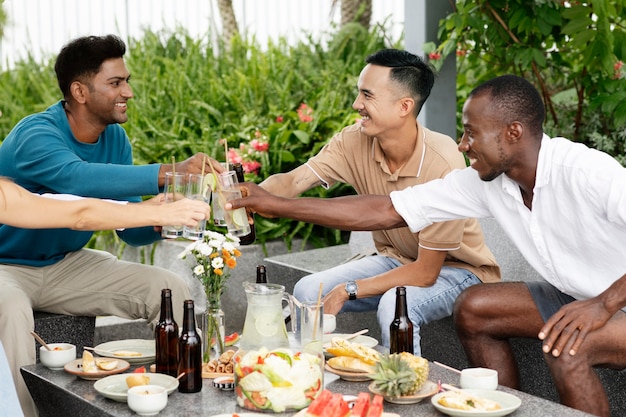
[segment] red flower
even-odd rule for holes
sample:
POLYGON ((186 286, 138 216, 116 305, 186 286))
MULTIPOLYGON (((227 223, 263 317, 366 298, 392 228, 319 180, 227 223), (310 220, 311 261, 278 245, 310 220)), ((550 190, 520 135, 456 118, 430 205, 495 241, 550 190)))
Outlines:
POLYGON ((267 152, 269 148, 269 143, 267 142, 262 142, 256 139, 254 139, 250 141, 250 146, 255 150, 261 152, 267 152))
POLYGON ((299 118, 302 122, 307 123, 311 122, 313 120, 312 113, 313 115, 313 110, 307 104, 303 103, 302 103, 298 109, 297 111, 299 118))
POLYGON ((230 162, 234 164, 237 163, 242 163, 242 158, 238 152, 234 149, 233 148, 229 148, 228 153, 228 158, 230 162))
POLYGON ((429 59, 431 60, 435 60, 435 61, 440 59, 441 58, 441 54, 438 52, 432 52, 428 54, 429 59))
POLYGON ((278 123, 282 123, 283 121, 283 116, 280 116, 280 115, 276 117, 275 121, 278 123))
POLYGON ((462 50, 458 49, 460 50, 456 50, 456 56, 457 56, 461 57, 466 55, 467 53, 467 51, 466 50, 462 50))
POLYGON ((245 172, 248 173, 255 173, 257 174, 261 167, 260 163, 256 161, 247 161, 242 163, 245 172))

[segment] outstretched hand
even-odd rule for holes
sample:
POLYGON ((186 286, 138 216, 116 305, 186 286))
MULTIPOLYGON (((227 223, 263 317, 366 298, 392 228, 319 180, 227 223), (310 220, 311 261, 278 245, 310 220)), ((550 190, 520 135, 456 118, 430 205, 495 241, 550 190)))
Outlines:
POLYGON ((554 357, 558 357, 563 352, 567 350, 570 355, 575 355, 589 333, 604 326, 614 314, 607 310, 602 300, 596 297, 590 299, 575 301, 564 306, 547 321, 538 335, 539 339, 544 340, 543 347, 543 351, 547 353, 551 352, 554 357))
POLYGON ((282 199, 266 191, 255 183, 249 182, 238 184, 243 197, 240 199, 235 199, 228 202, 224 205, 226 210, 233 210, 238 208, 245 207, 250 213, 257 213, 262 216, 268 218, 277 217, 272 214, 270 208, 272 203, 282 199))

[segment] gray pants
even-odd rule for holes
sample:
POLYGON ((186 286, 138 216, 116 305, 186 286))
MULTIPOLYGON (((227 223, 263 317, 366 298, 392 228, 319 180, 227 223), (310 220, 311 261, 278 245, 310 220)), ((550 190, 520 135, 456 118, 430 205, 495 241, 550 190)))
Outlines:
POLYGON ((37 416, 37 411, 19 371, 20 367, 34 364, 36 360, 34 339, 30 333, 34 328, 33 309, 59 314, 92 316, 113 315, 129 319, 146 319, 153 328, 159 318, 160 312, 161 288, 172 288, 175 321, 182 324, 183 300, 191 298, 188 286, 184 280, 168 270, 143 264, 121 261, 107 252, 83 249, 67 255, 61 262, 45 267, 34 267, 4 264, 0 266, 0 339, 5 349, 22 408, 26 417, 37 416))

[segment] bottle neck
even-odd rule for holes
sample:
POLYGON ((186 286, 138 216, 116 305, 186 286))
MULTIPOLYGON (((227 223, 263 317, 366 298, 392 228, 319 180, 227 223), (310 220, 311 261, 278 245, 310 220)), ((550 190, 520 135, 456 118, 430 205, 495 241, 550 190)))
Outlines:
POLYGON ((395 318, 397 319, 403 317, 407 317, 408 315, 407 309, 406 292, 403 287, 398 289, 396 295, 396 301, 395 318))
POLYGON ((162 295, 161 308, 160 317, 160 321, 164 322, 165 321, 173 321, 173 315, 172 302, 171 293, 166 293, 162 295))
POLYGON ((267 283, 267 278, 265 266, 261 265, 257 267, 257 270, 256 283, 267 283))
POLYGON ((195 317, 194 306, 193 301, 186 300, 184 305, 183 326, 183 332, 196 332, 195 317))

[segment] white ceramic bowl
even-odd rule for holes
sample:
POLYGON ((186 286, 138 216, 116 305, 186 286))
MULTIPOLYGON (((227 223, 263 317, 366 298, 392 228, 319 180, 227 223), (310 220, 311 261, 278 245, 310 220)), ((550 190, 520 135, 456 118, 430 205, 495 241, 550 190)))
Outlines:
POLYGON ((461 388, 470 389, 493 390, 497 389, 498 383, 498 374, 496 370, 485 368, 469 368, 461 370, 460 383, 461 388))
POLYGON ((323 330, 324 334, 329 334, 335 331, 336 327, 336 316, 334 315, 328 314, 324 314, 323 317, 323 330))
POLYGON ((166 407, 168 399, 168 394, 165 387, 157 385, 144 385, 132 387, 128 390, 127 401, 129 408, 141 416, 151 416, 157 414, 166 407))
POLYGON ((43 346, 40 347, 40 362, 51 370, 62 370, 66 364, 76 359, 76 346, 68 343, 48 343, 48 345, 52 350, 48 350, 43 346))

